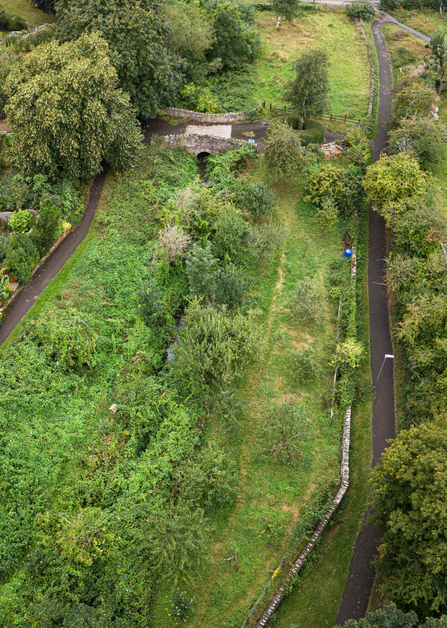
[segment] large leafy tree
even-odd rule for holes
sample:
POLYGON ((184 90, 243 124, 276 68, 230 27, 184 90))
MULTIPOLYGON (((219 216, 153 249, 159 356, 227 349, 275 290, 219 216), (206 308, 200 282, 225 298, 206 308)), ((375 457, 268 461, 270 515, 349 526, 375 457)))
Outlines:
POLYGON ((420 622, 416 613, 412 611, 406 613, 397 608, 395 604, 391 603, 386 607, 373 612, 367 613, 366 617, 356 620, 349 620, 344 624, 344 628, 447 628, 447 617, 444 616, 438 619, 434 618, 430 618, 425 621, 420 622))
POLYGON ((215 30, 215 42, 208 56, 210 60, 220 59, 223 69, 236 69, 244 65, 244 63, 253 61, 259 49, 260 40, 258 31, 252 26, 253 14, 243 3, 237 4, 227 0, 219 1, 208 4, 209 18, 215 30))
POLYGON ((72 180, 89 180, 101 170, 101 162, 104 158, 115 167, 124 169, 135 164, 141 139, 141 135, 129 108, 129 98, 117 86, 117 74, 110 62, 107 43, 97 34, 85 35, 77 41, 61 45, 54 42, 27 55, 20 66, 14 67, 7 79, 5 88, 9 99, 5 109, 8 119, 14 130, 12 157, 15 165, 23 175, 43 174, 53 178, 60 176, 72 180))
POLYGON ((296 74, 296 78, 288 84, 285 95, 285 100, 291 103, 296 110, 297 115, 301 117, 303 121, 312 116, 317 116, 322 114, 327 108, 329 103, 328 99, 329 89, 330 89, 328 68, 329 64, 329 57, 327 51, 323 49, 310 49, 299 56, 295 64, 296 74))
POLYGON ((374 164, 368 167, 366 175, 364 179, 363 184, 368 196, 368 200, 379 205, 392 201, 398 201, 424 192, 427 188, 430 182, 430 177, 422 171, 417 160, 405 153, 400 153, 391 157, 387 156, 383 156, 374 164))
POLYGON ((380 462, 373 471, 374 503, 376 509, 375 522, 384 532, 379 550, 377 568, 385 596, 406 610, 415 610, 423 617, 445 613, 447 609, 447 589, 445 585, 447 576, 447 434, 443 428, 423 425, 402 432, 384 454, 380 462))
POLYGON ((78 38, 84 33, 100 32, 109 45, 112 55, 112 62, 118 73, 120 87, 130 95, 131 102, 137 112, 149 117, 154 117, 162 107, 173 103, 177 98, 182 82, 183 61, 167 48, 168 23, 159 0, 79 0, 59 0, 57 7, 59 22, 58 38, 62 42, 72 41, 78 38))

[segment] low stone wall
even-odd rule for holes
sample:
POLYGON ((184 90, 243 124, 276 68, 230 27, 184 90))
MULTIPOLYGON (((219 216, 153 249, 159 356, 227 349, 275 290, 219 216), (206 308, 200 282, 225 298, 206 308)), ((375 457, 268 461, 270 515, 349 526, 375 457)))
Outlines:
POLYGON ((237 149, 247 143, 243 140, 214 138, 210 136, 191 134, 193 135, 174 135, 164 136, 163 139, 162 146, 179 147, 183 147, 189 152, 197 155, 204 152, 212 154, 217 154, 237 149))
POLYGON ((362 25, 359 19, 355 17, 355 23, 359 28, 361 32, 364 39, 367 51, 367 54, 370 66, 370 96, 368 110, 368 116, 372 115, 374 99, 375 83, 375 76, 373 60, 372 59, 368 40, 365 33, 362 25))
POLYGON ((187 118, 187 119, 201 122, 218 123, 230 123, 243 120, 247 117, 244 113, 211 114, 208 114, 187 110, 168 107, 163 110, 166 115, 181 118, 187 118))

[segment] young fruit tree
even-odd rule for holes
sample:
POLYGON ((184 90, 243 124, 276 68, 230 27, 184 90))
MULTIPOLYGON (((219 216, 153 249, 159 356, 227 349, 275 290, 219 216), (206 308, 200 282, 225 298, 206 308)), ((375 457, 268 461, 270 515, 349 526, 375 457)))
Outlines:
POLYGON ((433 34, 427 46, 431 52, 427 60, 427 64, 429 68, 434 74, 439 82, 438 93, 440 97, 442 90, 444 77, 447 70, 447 34, 444 27, 439 27, 433 34))

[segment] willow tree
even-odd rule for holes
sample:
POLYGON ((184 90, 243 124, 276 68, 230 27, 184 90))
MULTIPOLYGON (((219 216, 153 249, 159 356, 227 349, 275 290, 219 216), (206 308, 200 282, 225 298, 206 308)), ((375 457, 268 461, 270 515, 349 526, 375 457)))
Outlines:
POLYGON ((25 56, 22 64, 14 67, 7 78, 5 88, 8 99, 5 111, 14 132, 12 139, 13 147, 11 153, 14 164, 23 175, 30 176, 42 174, 52 178, 62 177, 76 181, 81 180, 88 181, 101 170, 101 163, 104 158, 116 168, 125 169, 136 163, 141 135, 129 107, 129 97, 117 88, 117 74, 109 59, 108 44, 96 34, 85 35, 75 42, 59 45, 53 42, 25 56))

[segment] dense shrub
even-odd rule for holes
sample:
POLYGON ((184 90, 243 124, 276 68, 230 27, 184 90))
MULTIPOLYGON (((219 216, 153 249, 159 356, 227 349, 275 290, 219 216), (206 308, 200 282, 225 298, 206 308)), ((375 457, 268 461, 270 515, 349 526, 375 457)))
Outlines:
POLYGON ((20 284, 26 284, 30 279, 33 270, 39 260, 39 254, 35 245, 29 235, 17 233, 13 235, 9 243, 3 263, 3 268, 10 270, 20 284))
POLYGON ((274 196, 270 189, 262 182, 255 183, 247 183, 242 186, 237 196, 237 201, 240 207, 245 210, 256 216, 263 216, 271 212, 274 204, 274 196))
POLYGON ((0 235, 0 263, 2 262, 6 254, 6 253, 10 238, 6 235, 0 235))
POLYGON ((323 124, 317 121, 313 120, 309 120, 305 122, 305 126, 304 130, 300 131, 299 135, 301 142, 303 146, 307 146, 310 144, 320 144, 324 141, 325 133, 325 128, 323 124))
POLYGON ((26 210, 18 209, 13 213, 8 222, 8 227, 15 233, 26 233, 30 228, 32 224, 33 220, 32 214, 26 210))
POLYGON ((60 232, 60 208, 49 203, 42 203, 37 224, 34 228, 31 236, 39 252, 40 256, 44 256, 50 249, 56 238, 60 232))
POLYGON ((204 248, 198 244, 194 244, 186 262, 186 272, 189 284, 189 292, 193 298, 199 298, 203 296, 211 298, 214 292, 214 276, 217 266, 218 261, 213 255, 211 244, 209 244, 204 248))
POLYGON ((215 233, 212 248, 214 254, 222 261, 226 259, 230 260, 237 264, 241 263, 246 253, 247 225, 239 211, 232 207, 228 207, 221 212, 214 225, 215 233))
POLYGON ((274 403, 267 408, 261 421, 257 427, 257 445, 262 455, 269 457, 278 464, 298 465, 303 455, 306 438, 307 420, 307 411, 304 406, 293 401, 289 401, 283 404, 274 403))
POLYGON ((405 153, 414 154, 422 168, 426 170, 439 162, 443 156, 443 146, 445 141, 442 128, 432 119, 426 117, 418 118, 413 116, 408 118, 401 120, 398 126, 390 131, 389 135, 391 150, 397 153, 405 153))
POLYGON ((309 198, 316 206, 321 208, 322 204, 325 199, 331 199, 335 202, 340 213, 349 216, 351 215, 362 206, 364 196, 362 184, 363 174, 362 168, 351 163, 347 168, 341 169, 329 162, 324 164, 321 168, 313 172, 310 177, 308 186, 309 198))
POLYGON ((373 4, 367 0, 354 0, 354 2, 350 3, 348 7, 347 12, 348 16, 352 19, 357 18, 368 22, 373 20, 375 16, 375 9, 373 4))
POLYGON ((187 323, 180 336, 180 341, 175 359, 172 364, 172 376, 177 386, 185 393, 190 393, 205 398, 215 386, 226 388, 239 379, 257 355, 260 338, 253 318, 239 314, 231 315, 210 305, 202 305, 195 300, 188 308, 186 315, 187 323))
POLYGON ((82 368, 91 366, 95 351, 96 337, 87 321, 83 318, 80 312, 70 308, 64 309, 54 308, 46 311, 46 316, 38 320, 34 327, 40 347, 48 361, 55 363, 59 369, 63 371, 78 370, 82 368))
POLYGON ((277 123, 269 126, 269 134, 266 155, 267 164, 270 170, 278 177, 291 177, 304 168, 306 164, 306 155, 305 150, 301 143, 299 133, 291 129, 288 125, 277 123))
POLYGON ((234 459, 229 456, 223 449, 216 444, 210 442, 207 447, 204 447, 191 463, 179 471, 180 497, 190 503, 194 503, 208 509, 221 508, 233 503, 237 499, 240 482, 237 467, 234 459))

